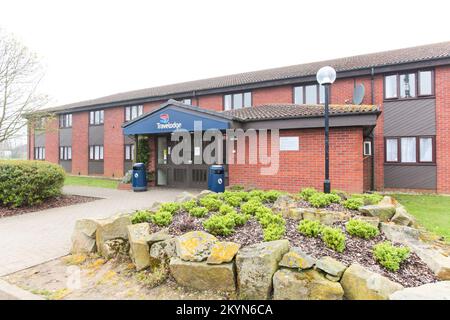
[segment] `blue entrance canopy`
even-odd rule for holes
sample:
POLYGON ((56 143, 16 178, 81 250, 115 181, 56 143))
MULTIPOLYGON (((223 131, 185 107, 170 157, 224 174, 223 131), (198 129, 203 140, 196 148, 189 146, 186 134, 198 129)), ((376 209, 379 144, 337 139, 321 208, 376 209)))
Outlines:
POLYGON ((190 131, 194 131, 194 122, 200 122, 202 130, 213 129, 225 130, 231 127, 232 122, 232 118, 219 113, 180 103, 174 100, 170 100, 154 111, 147 113, 123 125, 123 131, 125 135, 150 134, 165 133, 169 133, 179 129, 184 129, 190 131))

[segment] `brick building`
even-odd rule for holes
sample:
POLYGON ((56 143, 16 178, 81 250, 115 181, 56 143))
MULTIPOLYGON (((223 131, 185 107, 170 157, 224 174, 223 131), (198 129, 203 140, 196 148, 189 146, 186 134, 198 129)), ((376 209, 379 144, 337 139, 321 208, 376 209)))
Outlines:
MULTIPOLYGON (((155 176, 153 184, 184 187, 205 187, 207 164, 194 161, 197 154, 196 144, 192 149, 192 163, 176 165, 168 157, 173 146, 170 136, 177 126, 195 133, 194 121, 202 120, 203 130, 214 128, 224 131, 229 128, 254 129, 279 129, 279 169, 276 175, 261 175, 262 164, 226 164, 228 183, 296 191, 303 187, 312 186, 321 189, 324 175, 324 134, 323 113, 324 89, 317 84, 315 74, 321 66, 329 65, 337 70, 337 79, 330 89, 330 175, 332 188, 355 192, 392 189, 415 190, 450 193, 450 84, 450 42, 436 44, 258 71, 163 86, 123 93, 48 109, 55 117, 49 117, 44 125, 36 127, 29 126, 29 159, 43 159, 60 164, 68 172, 75 175, 102 175, 110 177, 121 177, 131 168, 135 154, 135 141, 148 143, 150 151, 148 168, 155 176), (354 99, 355 90, 359 94, 361 99, 354 99)), ((225 157, 234 156, 232 150, 225 157)), ((246 149, 246 155, 253 153, 246 149)))

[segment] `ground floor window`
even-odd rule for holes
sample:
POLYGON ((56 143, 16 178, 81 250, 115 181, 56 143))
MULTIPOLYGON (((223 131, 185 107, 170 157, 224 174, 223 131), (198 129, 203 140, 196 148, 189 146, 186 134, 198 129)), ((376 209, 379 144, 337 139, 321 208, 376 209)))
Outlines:
POLYGON ((71 160, 72 158, 72 147, 68 146, 61 146, 60 149, 60 160, 71 160))
POLYGON ((39 160, 45 160, 45 147, 35 147, 34 150, 34 159, 39 160))
POLYGON ((435 159, 434 155, 435 149, 434 137, 426 137, 421 136, 417 137, 389 137, 385 138, 385 161, 389 163, 403 163, 407 164, 422 163, 434 163, 435 159))
POLYGON ((89 159, 92 160, 103 160, 104 154, 104 149, 103 145, 93 145, 89 146, 89 159))
POLYGON ((125 160, 133 161, 134 160, 134 156, 135 148, 134 144, 127 144, 129 145, 125 145, 125 160))

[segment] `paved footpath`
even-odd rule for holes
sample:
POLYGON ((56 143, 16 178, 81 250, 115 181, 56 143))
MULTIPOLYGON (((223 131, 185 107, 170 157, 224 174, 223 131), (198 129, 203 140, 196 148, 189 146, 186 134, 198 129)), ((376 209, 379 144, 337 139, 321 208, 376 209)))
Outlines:
POLYGON ((98 218, 107 217, 115 214, 150 207, 154 201, 173 201, 182 190, 178 189, 151 189, 146 192, 137 192, 90 187, 65 186, 64 193, 98 197, 103 199, 81 204, 29 213, 0 219, 0 276, 15 272, 53 259, 68 254, 70 247, 70 239, 76 219, 91 217, 98 218))

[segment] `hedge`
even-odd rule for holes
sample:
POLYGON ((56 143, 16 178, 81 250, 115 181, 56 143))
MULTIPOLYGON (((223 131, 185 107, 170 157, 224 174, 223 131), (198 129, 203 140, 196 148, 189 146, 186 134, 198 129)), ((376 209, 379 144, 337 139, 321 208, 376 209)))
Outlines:
POLYGON ((2 160, 0 163, 0 203, 6 206, 17 207, 42 203, 42 201, 48 198, 57 196, 61 194, 65 176, 64 170, 58 165, 43 161, 11 160, 2 160))

